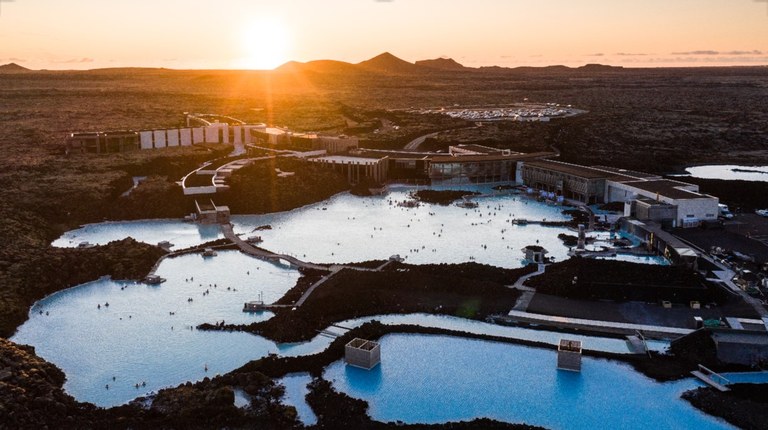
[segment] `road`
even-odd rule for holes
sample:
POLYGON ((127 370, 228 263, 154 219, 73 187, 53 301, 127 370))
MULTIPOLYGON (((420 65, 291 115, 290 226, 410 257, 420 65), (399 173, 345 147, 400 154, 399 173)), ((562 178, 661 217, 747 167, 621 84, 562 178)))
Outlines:
POLYGON ((428 138, 434 137, 438 135, 439 133, 440 132, 435 132, 433 133, 427 134, 416 138, 404 146, 404 150, 415 150, 428 138))

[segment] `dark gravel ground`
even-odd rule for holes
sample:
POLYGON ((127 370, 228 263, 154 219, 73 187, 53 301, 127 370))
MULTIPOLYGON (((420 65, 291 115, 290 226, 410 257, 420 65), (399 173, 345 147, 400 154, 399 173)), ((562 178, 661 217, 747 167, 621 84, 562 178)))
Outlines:
POLYGON ((750 306, 742 302, 728 303, 722 306, 713 306, 708 309, 704 307, 697 309, 676 305, 669 309, 662 308, 661 304, 636 302, 621 302, 576 300, 544 294, 536 293, 527 308, 528 312, 569 317, 639 324, 660 325, 684 328, 694 328, 693 321, 693 316, 700 316, 706 319, 733 316, 756 318, 757 316, 750 306))
POLYGON ((724 222, 724 229, 714 228, 703 229, 699 228, 674 230, 674 234, 696 245, 705 250, 709 250, 714 245, 728 250, 735 251, 748 255, 754 256, 757 261, 762 262, 768 261, 768 218, 751 213, 735 214, 734 219, 724 222))

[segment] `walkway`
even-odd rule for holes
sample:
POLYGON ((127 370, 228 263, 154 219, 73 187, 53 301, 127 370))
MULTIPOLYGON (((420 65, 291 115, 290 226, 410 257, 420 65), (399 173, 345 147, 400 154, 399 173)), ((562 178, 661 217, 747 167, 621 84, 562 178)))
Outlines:
POLYGON ((515 311, 526 311, 532 299, 536 292, 534 288, 527 287, 523 285, 529 278, 543 274, 547 265, 544 264, 538 264, 537 271, 522 276, 510 287, 522 291, 521 295, 518 299, 513 309, 515 311))
POLYGON ((330 269, 326 266, 305 262, 292 256, 282 254, 278 254, 255 247, 242 239, 234 233, 232 223, 221 225, 224 236, 239 247, 241 251, 252 256, 275 263, 277 263, 281 260, 287 261, 292 265, 297 267, 328 271, 330 269))
POLYGON ((654 337, 674 339, 692 333, 692 329, 624 323, 606 321, 592 320, 545 315, 512 310, 504 319, 510 321, 537 324, 559 328, 579 329, 597 332, 621 334, 625 335, 630 334, 636 334, 639 330, 645 337, 654 337))
POLYGON ((328 280, 342 269, 341 267, 335 267, 331 272, 323 277, 312 285, 310 287, 299 299, 294 305, 298 307, 302 305, 312 293, 315 289, 328 280))
POLYGON ((730 384, 729 380, 721 375, 715 372, 700 364, 698 366, 699 370, 691 371, 691 374, 707 384, 721 392, 730 391, 730 388, 725 385, 730 384))

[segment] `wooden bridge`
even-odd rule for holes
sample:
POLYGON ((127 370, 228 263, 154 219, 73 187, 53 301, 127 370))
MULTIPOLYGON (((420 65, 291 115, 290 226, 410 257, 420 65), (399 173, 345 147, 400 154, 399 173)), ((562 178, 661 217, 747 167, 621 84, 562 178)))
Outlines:
POLYGON ((234 233, 232 223, 221 225, 222 231, 225 237, 237 246, 243 252, 257 258, 279 264, 280 260, 286 261, 291 265, 297 267, 329 271, 329 267, 312 263, 305 262, 289 255, 281 254, 277 254, 270 251, 264 250, 256 247, 247 242, 234 233))
POLYGON ((695 370, 691 372, 691 374, 704 382, 714 388, 722 392, 731 391, 726 385, 731 383, 728 379, 717 373, 700 364, 698 366, 699 370, 695 370))

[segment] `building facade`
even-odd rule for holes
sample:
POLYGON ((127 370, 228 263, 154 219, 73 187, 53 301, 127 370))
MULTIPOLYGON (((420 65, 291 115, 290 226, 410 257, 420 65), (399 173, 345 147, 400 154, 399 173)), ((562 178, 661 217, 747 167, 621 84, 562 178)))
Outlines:
POLYGON ((139 149, 139 135, 134 131, 126 130, 128 131, 90 132, 72 133, 67 137, 66 144, 69 151, 89 153, 114 153, 130 151, 139 149))

